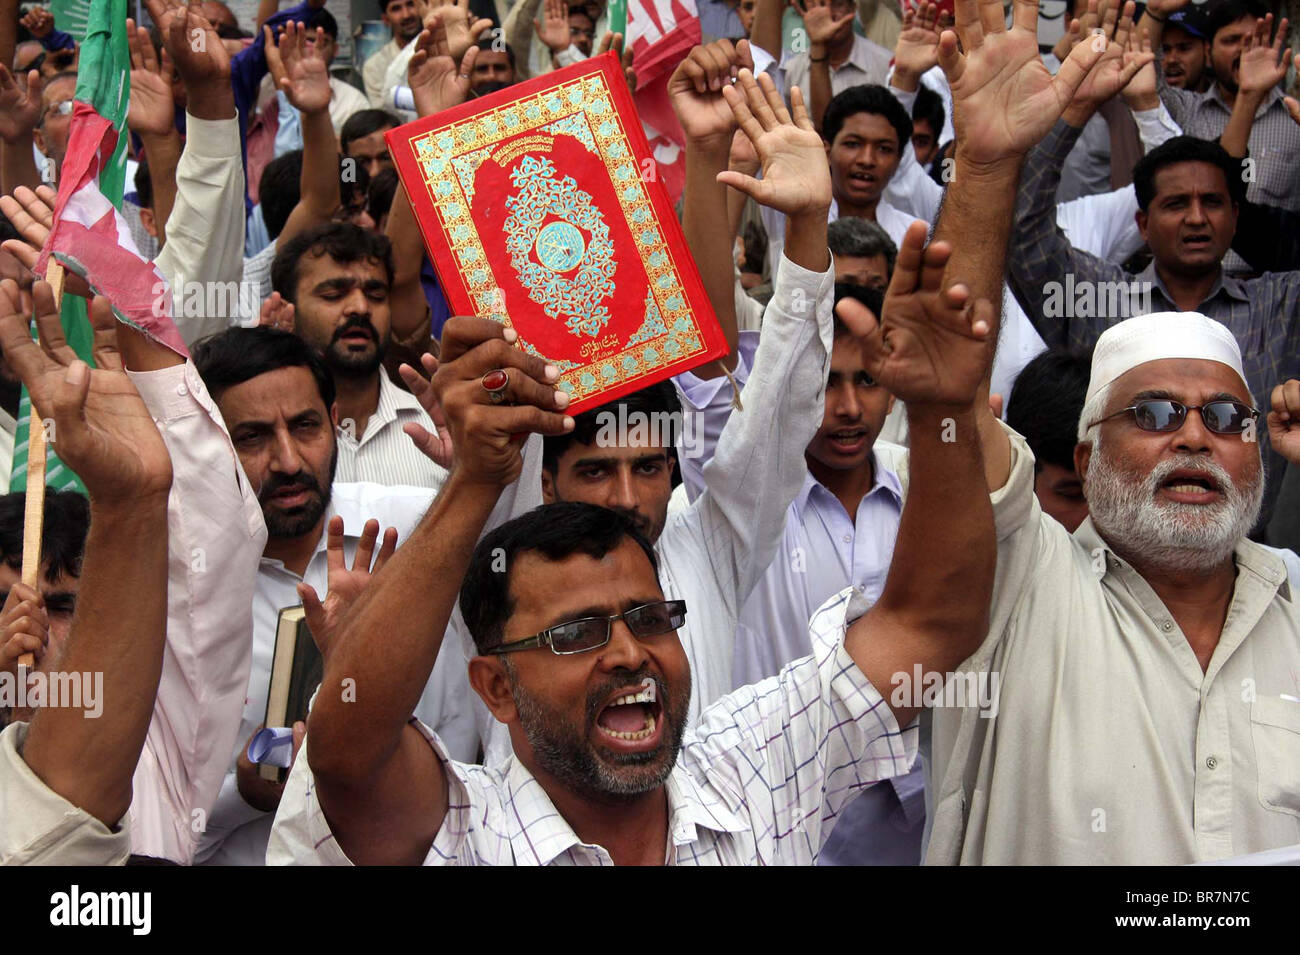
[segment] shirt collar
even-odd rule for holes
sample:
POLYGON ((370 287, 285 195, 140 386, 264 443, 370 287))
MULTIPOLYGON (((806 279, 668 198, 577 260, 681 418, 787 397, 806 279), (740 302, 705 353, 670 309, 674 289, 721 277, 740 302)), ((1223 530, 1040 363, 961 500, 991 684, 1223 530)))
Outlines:
MULTIPOLYGON (((1218 82, 1214 82, 1207 91, 1203 94, 1206 100, 1216 103, 1224 109, 1227 113, 1231 114, 1233 107, 1223 97, 1220 91, 1218 82)), ((1270 108, 1274 102, 1282 98, 1283 94, 1278 87, 1275 86, 1269 90, 1256 112, 1257 117, 1270 108)))
MULTIPOLYGON (((1292 598, 1287 569, 1281 558, 1247 538, 1243 538, 1235 546, 1234 557, 1237 567, 1249 571, 1270 586, 1276 586, 1278 594, 1289 602, 1292 598)), ((1105 570, 1101 571, 1103 576, 1120 567, 1129 566, 1100 535, 1089 516, 1078 526, 1073 535, 1076 544, 1092 555, 1105 554, 1105 570)))
MULTIPOLYGON (((580 847, 593 852, 599 847, 584 844, 556 808, 542 786, 517 757, 511 759, 505 780, 510 804, 510 837, 516 862, 525 865, 547 866, 570 848, 580 847)), ((747 831, 750 827, 748 820, 717 796, 700 787, 679 761, 674 767, 666 784, 669 813, 669 829, 674 847, 698 841, 697 827, 717 832, 733 833, 747 831)))
MULTIPOLYGON (((1221 291, 1229 297, 1247 303, 1251 301, 1247 294, 1241 281, 1226 274, 1220 267, 1220 273, 1202 303, 1212 301, 1221 291)), ((1163 280, 1159 275, 1154 260, 1135 278, 1137 282, 1148 282, 1153 284, 1172 306, 1174 300, 1163 280)))
MULTIPOLYGON (((863 500, 878 492, 890 494, 901 507, 903 495, 901 483, 896 473, 885 466, 877 450, 873 447, 872 453, 873 467, 873 483, 863 500)), ((821 488, 825 494, 831 494, 808 470, 803 486, 794 501, 795 508, 801 512, 808 506, 814 488, 821 488)))

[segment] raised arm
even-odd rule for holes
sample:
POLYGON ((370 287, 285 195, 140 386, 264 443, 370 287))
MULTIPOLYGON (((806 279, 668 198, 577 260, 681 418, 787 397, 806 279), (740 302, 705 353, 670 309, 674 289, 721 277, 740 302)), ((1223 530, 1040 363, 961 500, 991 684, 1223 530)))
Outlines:
MULTIPOLYGON (((888 87, 911 117, 920 84, 921 76, 937 64, 939 39, 938 12, 934 4, 922 2, 918 7, 905 12, 901 31, 895 49, 894 67, 888 87)), ((935 221, 944 189, 930 177, 917 161, 910 143, 901 143, 899 164, 884 193, 885 200, 896 208, 929 222, 935 221)))
POLYGON ((694 48, 669 79, 668 92, 686 138, 686 175, 682 224, 687 243, 703 280, 711 304, 726 338, 729 354, 718 361, 694 370, 695 377, 709 380, 735 368, 738 333, 734 297, 734 271, 727 187, 717 177, 727 168, 736 121, 721 91, 722 84, 730 84, 739 68, 753 69, 748 42, 743 40, 734 45, 725 39, 694 48))
POLYGON ((154 212, 160 248, 166 244, 166 225, 175 203, 177 191, 177 169, 182 150, 182 142, 175 125, 175 105, 171 83, 174 67, 164 45, 161 59, 156 53, 147 31, 129 18, 126 22, 131 59, 129 111, 127 119, 130 130, 141 138, 151 180, 154 212))
POLYGON ((782 19, 787 0, 757 0, 755 15, 750 33, 750 41, 753 46, 764 51, 779 63, 782 55, 782 19))
POLYGON ((7 68, 12 59, 0 64, 0 166, 0 192, 10 196, 19 185, 34 190, 42 181, 41 172, 37 169, 33 152, 33 132, 40 121, 42 110, 42 82, 38 71, 32 70, 22 77, 15 77, 7 68))
POLYGON ((446 786, 443 767, 425 739, 408 722, 433 669, 472 551, 504 488, 518 479, 524 466, 519 435, 532 431, 554 435, 572 429, 572 419, 562 414, 568 397, 552 387, 559 372, 513 346, 514 331, 488 319, 452 318, 443 331, 442 356, 432 383, 448 420, 456 448, 457 465, 422 523, 374 578, 339 627, 329 653, 320 692, 308 722, 307 755, 318 799, 340 848, 356 863, 420 863, 427 853, 446 813, 446 786), (493 405, 481 381, 485 373, 508 368, 507 404, 493 405), (405 611, 408 594, 421 592, 421 614, 405 611), (356 689, 353 695, 343 692, 345 681, 356 689))
MULTIPOLYGON (((89 491, 91 523, 84 554, 78 603, 62 665, 64 673, 103 674, 102 713, 90 720, 80 708, 40 707, 32 718, 22 756, 46 787, 111 828, 118 826, 132 802, 132 780, 150 724, 163 661, 167 622, 168 542, 167 512, 172 473, 168 452, 147 408, 120 366, 101 350, 93 371, 67 347, 49 285, 38 281, 33 289, 41 348, 31 339, 26 318, 20 315, 18 285, 9 279, 0 284, 0 338, 6 358, 31 393, 35 407, 54 420, 56 448, 63 462, 78 474, 89 491)), ((93 310, 106 313, 107 302, 97 298, 93 310)))
POLYGON ((819 132, 825 111, 832 97, 829 57, 827 44, 844 23, 855 18, 855 11, 836 19, 831 15, 830 0, 794 0, 795 9, 800 14, 808 41, 809 75, 809 89, 807 93, 808 109, 815 129, 819 132))

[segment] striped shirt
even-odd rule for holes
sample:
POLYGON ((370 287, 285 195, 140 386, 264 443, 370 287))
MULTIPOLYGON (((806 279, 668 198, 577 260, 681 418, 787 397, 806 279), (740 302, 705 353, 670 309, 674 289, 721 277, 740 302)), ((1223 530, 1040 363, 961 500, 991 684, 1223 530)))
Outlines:
POLYGON ((434 432, 434 423, 413 395, 395 385, 381 368, 379 375, 379 399, 375 410, 368 418, 364 432, 358 437, 354 428, 338 427, 338 465, 335 480, 339 482, 366 482, 384 485, 407 485, 439 489, 447 477, 447 471, 424 455, 402 429, 405 423, 414 422, 434 432))
MULTIPOLYGON (((867 786, 908 771, 917 753, 917 723, 900 732, 889 706, 849 656, 843 645, 847 625, 867 610, 867 599, 848 589, 827 602, 810 621, 813 655, 790 663, 779 675, 725 696, 706 710, 701 721, 685 734, 679 757, 665 786, 669 808, 668 863, 682 865, 812 864, 843 807, 867 786)), ((612 865, 612 859, 603 847, 583 843, 530 772, 515 759, 498 770, 450 761, 436 735, 416 722, 447 770, 448 812, 425 860, 425 865, 612 865)), ((315 795, 307 759, 299 759, 290 775, 272 833, 267 864, 351 864, 335 840, 315 795)))

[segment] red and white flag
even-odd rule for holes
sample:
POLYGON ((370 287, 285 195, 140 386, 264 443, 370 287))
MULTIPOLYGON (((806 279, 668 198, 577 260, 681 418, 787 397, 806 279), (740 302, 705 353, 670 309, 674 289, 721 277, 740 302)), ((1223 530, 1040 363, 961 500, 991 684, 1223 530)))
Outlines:
POLYGON ((633 64, 637 74, 637 88, 634 99, 662 181, 674 203, 680 198, 684 187, 685 171, 684 135, 671 106, 667 91, 667 83, 672 73, 693 47, 700 43, 701 31, 695 0, 627 0, 627 43, 633 51, 633 64))

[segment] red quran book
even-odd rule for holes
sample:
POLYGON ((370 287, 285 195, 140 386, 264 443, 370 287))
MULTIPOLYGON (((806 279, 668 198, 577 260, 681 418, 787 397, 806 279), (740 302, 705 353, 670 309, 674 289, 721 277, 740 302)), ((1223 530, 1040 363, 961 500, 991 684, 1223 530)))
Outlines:
POLYGON ((651 155, 616 56, 610 52, 388 131, 386 138, 452 312, 502 319, 519 333, 521 347, 558 365, 572 415, 722 356, 727 347, 651 155))

